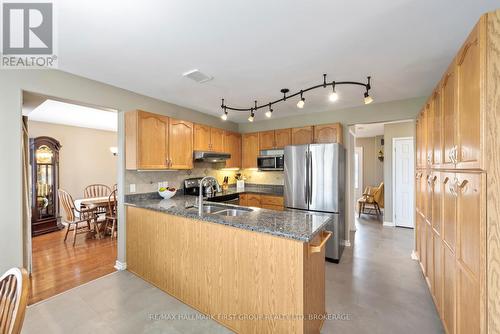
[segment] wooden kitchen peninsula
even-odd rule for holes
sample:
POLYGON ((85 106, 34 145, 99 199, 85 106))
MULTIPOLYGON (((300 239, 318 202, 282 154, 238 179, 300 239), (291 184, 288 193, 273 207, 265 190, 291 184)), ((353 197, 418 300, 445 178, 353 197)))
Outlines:
POLYGON ((170 200, 148 199, 127 200, 127 269, 166 292, 217 321, 237 333, 319 333, 325 316, 325 243, 331 233, 323 230, 330 217, 298 212, 284 212, 254 208, 247 216, 231 217, 213 214, 198 215, 197 209, 188 209, 192 197, 176 196, 170 200))

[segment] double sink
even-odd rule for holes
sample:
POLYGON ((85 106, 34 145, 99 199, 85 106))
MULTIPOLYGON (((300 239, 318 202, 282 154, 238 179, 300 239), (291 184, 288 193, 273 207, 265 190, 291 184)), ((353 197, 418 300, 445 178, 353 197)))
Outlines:
MULTIPOLYGON (((232 206, 228 206, 220 204, 212 204, 206 203, 208 204, 203 204, 202 211, 205 214, 212 214, 222 216, 229 216, 233 217, 240 216, 247 214, 253 211, 253 209, 240 207, 238 208, 232 206)), ((198 210, 198 207, 191 207, 187 209, 198 210)))

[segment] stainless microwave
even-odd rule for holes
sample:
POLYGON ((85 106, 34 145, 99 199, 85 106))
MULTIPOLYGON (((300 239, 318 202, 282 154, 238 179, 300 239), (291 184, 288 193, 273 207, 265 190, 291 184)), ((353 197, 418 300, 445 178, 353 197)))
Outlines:
POLYGON ((284 155, 280 154, 282 155, 272 155, 258 156, 257 161, 257 166, 259 170, 264 171, 283 171, 284 169, 284 155))

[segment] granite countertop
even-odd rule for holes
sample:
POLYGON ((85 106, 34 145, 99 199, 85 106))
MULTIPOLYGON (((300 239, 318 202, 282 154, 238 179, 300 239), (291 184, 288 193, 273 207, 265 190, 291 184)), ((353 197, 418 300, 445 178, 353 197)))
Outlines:
POLYGON ((248 193, 268 195, 283 196, 284 190, 282 185, 267 185, 249 184, 245 184, 244 190, 237 189, 234 185, 230 185, 227 190, 221 192, 217 192, 214 196, 220 196, 232 194, 237 194, 248 193))
MULTIPOLYGON (((125 204, 131 206, 162 212, 169 214, 225 225, 248 230, 264 233, 296 240, 303 242, 308 242, 312 240, 316 234, 322 231, 331 218, 326 215, 319 215, 314 213, 294 211, 277 211, 258 208, 251 208, 254 210, 241 216, 231 217, 212 214, 205 214, 199 215, 197 208, 193 208, 196 200, 196 196, 185 196, 179 193, 170 199, 166 200, 159 198, 159 194, 154 193, 149 194, 131 195, 126 196, 125 204)), ((240 206, 218 203, 206 203, 208 204, 229 206, 237 208, 240 206)), ((246 188, 244 192, 248 192, 246 188)))

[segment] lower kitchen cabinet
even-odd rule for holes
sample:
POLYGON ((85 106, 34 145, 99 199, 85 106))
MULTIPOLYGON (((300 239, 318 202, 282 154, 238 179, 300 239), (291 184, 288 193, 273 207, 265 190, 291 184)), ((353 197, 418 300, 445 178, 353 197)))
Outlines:
POLYGON ((455 323, 456 313, 455 309, 456 303, 455 291, 456 285, 456 272, 455 255, 451 249, 445 244, 444 245, 443 250, 444 254, 443 259, 443 302, 441 310, 441 315, 445 329, 447 333, 455 333, 455 323))
POLYGON ((284 200, 282 196, 268 195, 255 194, 249 193, 243 193, 245 194, 240 194, 239 199, 239 205, 245 206, 262 208, 267 209, 280 211, 284 211, 284 200))

